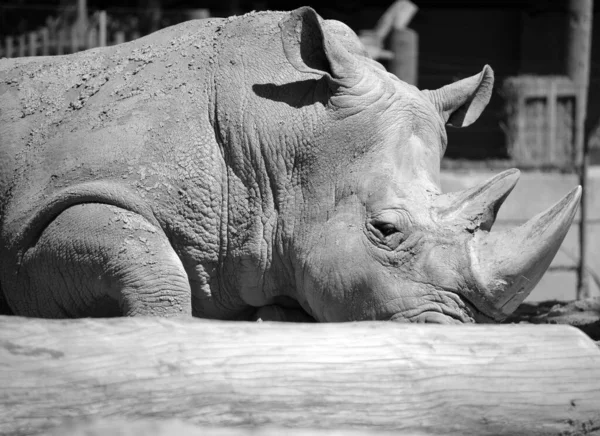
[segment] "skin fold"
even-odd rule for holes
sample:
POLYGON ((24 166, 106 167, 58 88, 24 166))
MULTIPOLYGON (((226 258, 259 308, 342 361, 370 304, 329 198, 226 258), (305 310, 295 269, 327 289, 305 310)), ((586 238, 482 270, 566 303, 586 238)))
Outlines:
POLYGON ((447 144, 445 126, 465 127, 475 121, 490 99, 494 72, 487 66, 478 74, 434 91, 422 91, 399 80, 366 55, 356 35, 341 22, 322 20, 311 8, 290 12, 253 13, 238 17, 185 22, 129 43, 63 56, 0 60, 0 306, 13 314, 42 317, 118 316, 125 315, 192 316, 217 319, 311 321, 384 320, 445 323, 486 322, 502 319, 531 289, 512 290, 521 276, 539 280, 565 234, 578 200, 577 192, 566 199, 550 218, 535 222, 548 242, 543 256, 532 248, 524 271, 487 255, 489 232, 499 206, 516 182, 517 171, 504 172, 484 186, 455 196, 442 195, 439 182, 440 163, 447 144))

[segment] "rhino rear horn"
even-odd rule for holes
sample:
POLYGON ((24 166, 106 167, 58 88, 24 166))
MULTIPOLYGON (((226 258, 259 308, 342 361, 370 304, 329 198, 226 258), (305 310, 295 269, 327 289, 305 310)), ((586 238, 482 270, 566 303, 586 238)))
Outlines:
POLYGON ((359 81, 360 77, 358 69, 358 62, 342 43, 335 38, 336 34, 331 36, 323 25, 323 21, 311 7, 303 7, 293 11, 279 23, 282 39, 284 53, 290 64, 300 72, 310 73, 325 76, 336 84, 351 86, 359 81))
POLYGON ((494 73, 490 66, 486 65, 481 73, 445 86, 434 91, 426 90, 422 91, 436 107, 448 125, 455 127, 465 127, 473 123, 480 115, 487 105, 491 97, 494 80, 494 73))
POLYGON ((435 205, 440 218, 449 222, 464 221, 473 230, 478 229, 489 231, 494 223, 499 209, 518 181, 520 174, 518 169, 509 169, 474 187, 466 190, 444 194, 438 197, 435 205))

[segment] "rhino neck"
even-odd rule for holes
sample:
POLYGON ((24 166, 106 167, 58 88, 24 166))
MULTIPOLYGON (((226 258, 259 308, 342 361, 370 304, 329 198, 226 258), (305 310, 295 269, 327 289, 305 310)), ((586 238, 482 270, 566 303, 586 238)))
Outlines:
POLYGON ((212 121, 217 141, 221 148, 227 172, 227 190, 223 213, 227 230, 224 240, 222 278, 224 286, 252 307, 275 303, 278 296, 295 297, 294 275, 289 256, 295 218, 299 209, 301 171, 316 130, 320 129, 327 97, 326 84, 311 75, 303 75, 290 66, 283 55, 277 17, 266 17, 272 20, 250 28, 243 23, 232 22, 222 28, 224 44, 219 47, 214 78, 214 102, 212 121), (234 40, 243 42, 241 47, 225 43, 234 40), (279 65, 276 69, 265 65, 279 65))
POLYGON ((301 184, 306 166, 308 150, 312 142, 310 136, 298 137, 304 129, 302 120, 306 120, 309 111, 299 110, 289 116, 288 120, 295 120, 297 124, 285 127, 286 131, 277 131, 283 124, 266 118, 257 119, 255 124, 230 122, 225 128, 222 123, 217 123, 217 132, 227 131, 226 136, 218 138, 225 162, 227 182, 223 218, 227 231, 223 243, 226 253, 223 257, 223 278, 226 288, 238 294, 245 303, 257 307, 277 303, 277 298, 283 296, 297 299, 293 264, 290 258, 297 223, 301 220, 304 192, 301 184))

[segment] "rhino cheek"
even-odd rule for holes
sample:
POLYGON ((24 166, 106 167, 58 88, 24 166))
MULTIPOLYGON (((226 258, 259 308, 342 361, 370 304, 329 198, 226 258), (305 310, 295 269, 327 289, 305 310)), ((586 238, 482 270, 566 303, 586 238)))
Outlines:
POLYGON ((345 223, 328 228, 306 262, 303 278, 303 297, 310 313, 319 321, 334 322, 369 320, 398 320, 403 319, 413 322, 442 323, 453 323, 458 319, 464 322, 472 321, 459 296, 448 289, 458 289, 464 280, 460 272, 465 270, 455 249, 449 245, 426 247, 427 254, 414 256, 407 264, 401 265, 390 263, 387 255, 383 255, 365 242, 362 232, 354 231, 345 223))
POLYGON ((305 307, 318 321, 333 322, 350 320, 352 290, 361 270, 361 264, 365 264, 365 251, 358 236, 346 222, 329 222, 315 238, 312 248, 303 262, 299 300, 305 307))
POLYGON ((465 273, 469 271, 470 267, 467 256, 465 254, 464 250, 457 249, 457 246, 462 246, 462 244, 449 244, 441 243, 435 245, 429 249, 426 255, 417 263, 416 270, 423 278, 424 281, 439 289, 453 290, 457 290, 463 287, 466 282, 465 273))
MULTIPOLYGON (((381 319, 382 309, 387 301, 398 298, 398 278, 397 271, 384 263, 382 258, 378 256, 371 242, 366 239, 361 225, 353 224, 350 214, 331 219, 322 229, 303 267, 300 303, 308 306, 312 315, 319 321, 336 322, 376 319, 381 319)), ((388 319, 395 312, 391 312, 386 315, 388 319)))
POLYGON ((461 293, 469 281, 469 273, 470 269, 464 247, 465 242, 460 239, 449 240, 445 239, 422 240, 419 252, 412 257, 409 267, 405 269, 402 274, 396 273, 402 279, 397 279, 395 285, 396 299, 389 302, 385 312, 397 311, 390 319, 395 321, 406 320, 419 323, 440 323, 445 324, 468 323, 473 322, 475 313, 469 302, 463 299, 461 293))
MULTIPOLYGON (((381 280, 377 285, 377 290, 371 293, 372 304, 369 306, 375 310, 368 319, 389 320, 400 322, 434 323, 451 324, 473 322, 473 317, 470 309, 456 292, 439 288, 417 278, 411 272, 405 271, 401 274, 393 273, 393 279, 381 280)), ((416 265, 411 265, 411 268, 416 268, 416 265)))

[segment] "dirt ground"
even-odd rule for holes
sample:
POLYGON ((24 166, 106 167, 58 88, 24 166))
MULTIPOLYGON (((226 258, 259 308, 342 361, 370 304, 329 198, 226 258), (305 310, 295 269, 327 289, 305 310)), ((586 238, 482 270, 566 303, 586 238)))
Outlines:
POLYGON ((554 324, 567 324, 577 327, 593 339, 600 348, 600 297, 596 297, 575 301, 562 302, 553 300, 534 303, 524 303, 504 322, 511 323, 554 324))

